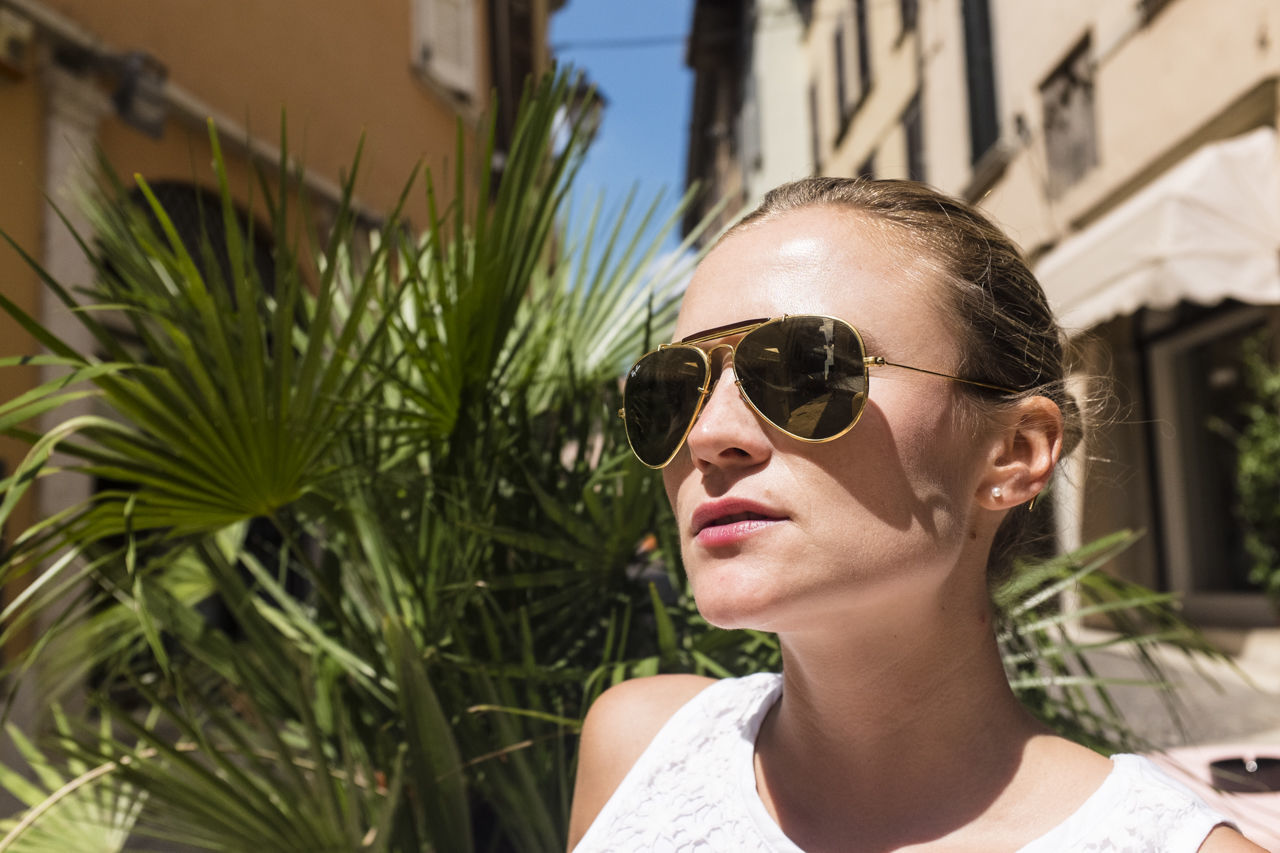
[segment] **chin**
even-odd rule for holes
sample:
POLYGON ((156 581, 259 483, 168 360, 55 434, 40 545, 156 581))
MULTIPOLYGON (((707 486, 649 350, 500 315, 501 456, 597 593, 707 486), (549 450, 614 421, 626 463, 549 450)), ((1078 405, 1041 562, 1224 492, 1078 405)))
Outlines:
POLYGON ((722 630, 760 630, 765 631, 769 630, 754 620, 741 614, 728 611, 723 612, 711 611, 699 605, 698 609, 703 618, 711 625, 722 630))
POLYGON ((698 594, 696 583, 694 587, 694 599, 700 614, 710 625, 726 630, 749 629, 771 631, 779 603, 774 597, 763 594, 760 588, 734 591, 728 585, 720 583, 703 595, 698 594))

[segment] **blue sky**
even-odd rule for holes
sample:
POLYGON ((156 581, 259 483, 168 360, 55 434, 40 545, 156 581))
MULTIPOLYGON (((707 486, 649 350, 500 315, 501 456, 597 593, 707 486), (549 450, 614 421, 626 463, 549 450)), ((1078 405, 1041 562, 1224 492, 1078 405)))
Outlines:
POLYGON ((616 210, 632 187, 638 186, 637 201, 645 205, 663 191, 668 212, 683 191, 684 167, 692 76, 684 64, 685 38, 691 21, 693 0, 571 0, 553 17, 550 39, 558 61, 583 69, 609 100, 601 129, 575 186, 579 205, 604 191, 607 211, 616 210))

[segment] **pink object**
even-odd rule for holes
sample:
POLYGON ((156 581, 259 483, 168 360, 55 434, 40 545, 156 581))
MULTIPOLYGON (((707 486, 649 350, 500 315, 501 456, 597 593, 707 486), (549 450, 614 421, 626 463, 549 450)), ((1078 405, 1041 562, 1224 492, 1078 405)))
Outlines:
POLYGON ((1175 748, 1147 756, 1164 770, 1197 793, 1211 806, 1234 821, 1247 838, 1270 850, 1280 851, 1280 744, 1238 743, 1175 748))

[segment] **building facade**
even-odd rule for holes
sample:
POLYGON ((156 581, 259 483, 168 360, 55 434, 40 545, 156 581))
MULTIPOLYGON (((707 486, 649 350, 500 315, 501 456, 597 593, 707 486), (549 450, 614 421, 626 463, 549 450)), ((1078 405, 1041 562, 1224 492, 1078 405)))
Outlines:
MULTIPOLYGON (((510 138, 524 79, 549 69, 548 18, 565 0, 339 0, 320 4, 296 0, 175 3, 140 0, 0 0, 0 228, 59 281, 74 287, 92 283, 92 266, 61 217, 90 242, 92 235, 80 199, 98 183, 98 152, 119 176, 142 175, 176 217, 217 190, 208 126, 217 129, 232 189, 247 220, 265 221, 254 169, 278 167, 283 123, 312 208, 320 215, 340 197, 340 185, 363 141, 363 154, 354 193, 356 209, 373 225, 392 211, 418 163, 433 169, 455 165, 459 123, 470 140, 487 131, 487 113, 493 109, 498 161, 510 138)), ((30 266, 6 246, 0 250, 0 286, 5 296, 86 353, 93 349, 80 327, 43 288, 30 266)), ((90 483, 55 477, 57 487, 41 484, 13 520, 17 529, 87 496, 90 483)), ((5 314, 0 317, 0 356, 35 353, 35 343, 5 314)), ((9 400, 42 381, 36 368, 0 370, 0 399, 9 400)), ((0 469, 14 471, 27 446, 0 437, 0 469)), ((427 199, 420 178, 404 212, 410 223, 424 220, 427 199)), ((437 191, 449 195, 454 182, 437 179, 437 191)), ((479 172, 472 163, 470 191, 478 191, 479 172)))
POLYGON ((1280 306, 1280 159, 1275 138, 1280 111, 1280 6, 1270 0, 1243 0, 1228 7, 1210 0, 1049 0, 1032 4, 1011 0, 799 0, 722 3, 705 0, 696 11, 741 5, 735 37, 716 42, 708 32, 691 42, 690 62, 702 87, 706 66, 716 64, 710 44, 736 44, 737 76, 728 114, 695 113, 691 125, 689 178, 713 187, 736 187, 731 206, 754 203, 769 184, 809 174, 917 178, 978 203, 1022 245, 1079 352, 1083 373, 1106 380, 1113 403, 1087 445, 1067 463, 1052 493, 1059 545, 1066 548, 1122 527, 1145 529, 1148 535, 1115 563, 1121 575, 1181 594, 1188 615, 1205 624, 1276 625, 1275 614, 1248 575, 1249 564, 1237 515, 1236 444, 1248 391, 1242 342, 1255 337, 1276 357, 1280 306), (795 79, 789 96, 760 97, 761 90, 795 79), (733 146, 750 157, 717 154, 733 146))

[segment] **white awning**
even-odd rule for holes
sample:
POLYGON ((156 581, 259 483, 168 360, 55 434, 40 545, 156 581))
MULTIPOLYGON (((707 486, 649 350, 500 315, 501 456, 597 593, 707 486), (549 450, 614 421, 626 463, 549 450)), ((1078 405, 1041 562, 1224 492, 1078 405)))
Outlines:
POLYGON ((1064 327, 1079 331, 1143 307, 1168 308, 1183 300, 1212 305, 1228 297, 1253 304, 1280 304, 1280 176, 1275 131, 1268 126, 1227 141, 1206 145, 1093 224, 1046 254, 1037 266, 1036 273, 1064 327))

